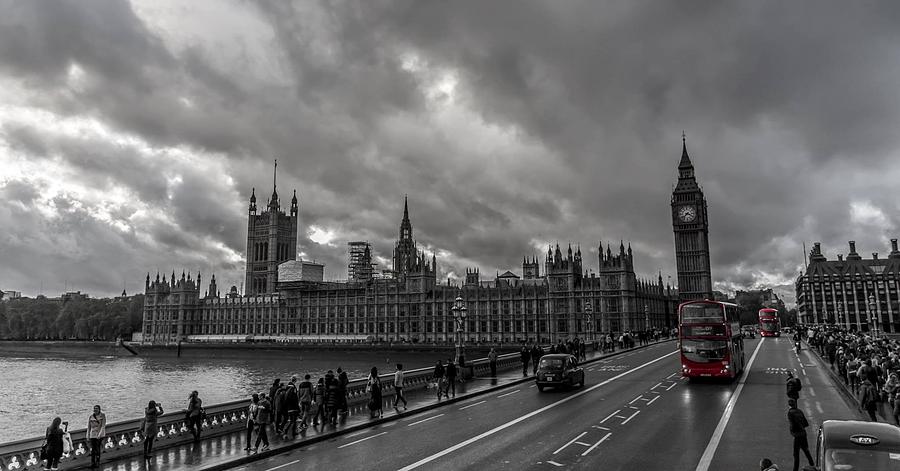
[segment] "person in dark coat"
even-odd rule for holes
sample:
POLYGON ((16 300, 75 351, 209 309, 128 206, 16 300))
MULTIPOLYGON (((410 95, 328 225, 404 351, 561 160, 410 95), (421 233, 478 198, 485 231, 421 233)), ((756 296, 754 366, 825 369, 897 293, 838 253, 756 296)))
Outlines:
POLYGON ((278 389, 272 401, 275 430, 277 435, 281 435, 283 427, 286 421, 287 417, 285 401, 285 395, 288 387, 285 384, 281 384, 278 389))
POLYGON ((539 360, 543 354, 543 350, 536 342, 531 350, 532 372, 533 375, 536 375, 538 367, 539 360))
POLYGON ((284 397, 284 408, 287 416, 286 423, 283 428, 283 438, 287 439, 289 432, 292 438, 296 437, 297 430, 296 429, 297 420, 300 412, 300 404, 298 392, 294 383, 288 383, 284 397))
POLYGON ((871 381, 866 376, 863 380, 859 395, 859 404, 860 410, 864 410, 869 414, 870 421, 874 422, 877 421, 876 414, 878 394, 877 390, 871 381))
POLYGON ((325 401, 326 395, 326 390, 323 378, 319 378, 314 388, 314 401, 316 405, 316 411, 314 415, 313 422, 314 427, 321 422, 324 425, 326 421, 325 401))
POLYGON ((62 422, 60 417, 55 417, 46 431, 45 435, 46 445, 46 455, 47 465, 46 469, 50 469, 54 471, 58 470, 59 461, 63 453, 63 437, 64 431, 60 426, 62 422))
POLYGON ((331 423, 335 425, 337 416, 338 394, 339 385, 337 379, 336 379, 332 370, 328 370, 325 377, 325 408, 327 416, 327 420, 331 423))
POLYGON ((522 363, 523 372, 523 376, 528 376, 528 367, 529 361, 531 357, 531 353, 527 346, 528 345, 523 345, 520 354, 520 359, 522 363))
POLYGON ((202 428, 202 400, 199 398, 198 391, 195 390, 190 394, 188 407, 186 415, 188 428, 194 436, 194 441, 199 441, 202 428))
POLYGON ((455 394, 457 375, 457 368, 453 360, 454 359, 449 359, 445 371, 445 384, 444 397, 450 397, 451 391, 454 398, 455 394))
POLYGON ((261 393, 257 409, 256 417, 257 437, 253 451, 257 452, 261 441, 263 444, 262 452, 268 450, 269 444, 267 433, 267 429, 272 419, 272 408, 271 403, 265 393, 261 393))
POLYGON ((349 383, 348 374, 339 367, 337 370, 338 376, 337 375, 338 387, 338 409, 343 417, 349 412, 347 396, 347 390, 349 383))
POLYGON ((445 371, 445 368, 440 359, 437 362, 433 372, 433 382, 437 391, 437 399, 440 400, 442 395, 445 371))
POLYGON ((370 399, 368 405, 372 418, 381 418, 383 414, 383 406, 382 385, 378 373, 377 367, 372 367, 367 382, 366 388, 370 395, 370 399))
POLYGON ((809 462, 810 466, 815 466, 809 448, 806 429, 809 425, 804 413, 797 406, 797 400, 792 398, 788 400, 789 408, 787 415, 791 435, 793 436, 793 456, 794 460, 793 471, 799 471, 799 451, 803 450, 809 462))
POLYGON ((794 376, 792 372, 788 371, 787 373, 788 377, 786 381, 786 393, 790 399, 799 400, 799 392, 802 388, 801 384, 800 379, 794 376))

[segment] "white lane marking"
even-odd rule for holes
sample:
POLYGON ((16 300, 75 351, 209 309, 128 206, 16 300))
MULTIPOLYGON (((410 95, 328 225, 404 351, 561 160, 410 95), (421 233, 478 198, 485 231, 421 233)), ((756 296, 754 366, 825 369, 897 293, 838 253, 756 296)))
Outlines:
POLYGON ((594 428, 595 428, 608 431, 611 429, 604 427, 596 425, 591 426, 594 428))
POLYGON ((529 386, 529 388, 533 388, 536 387, 536 384, 533 384, 529 386))
POLYGON ((666 391, 670 390, 678 384, 677 382, 675 383, 674 383, 665 389, 668 390, 666 391))
POLYGON ((273 471, 299 462, 300 460, 298 459, 284 464, 267 469, 266 471, 273 471))
POLYGON ((460 408, 459 409, 459 410, 463 410, 468 408, 471 407, 487 402, 486 400, 482 400, 482 401, 464 406, 460 408))
POLYGON ((615 416, 620 412, 621 412, 621 409, 617 410, 605 418, 601 421, 600 422, 601 424, 605 422, 609 419, 615 416))
POLYGON ((632 404, 637 401, 643 398, 643 397, 644 396, 640 395, 638 396, 628 403, 629 405, 632 404))
POLYGON ((609 438, 612 434, 612 432, 608 433, 602 438, 592 446, 585 451, 581 456, 585 456, 586 455, 592 451, 603 442, 609 438))
POLYGON ((520 392, 522 390, 517 390, 497 396, 497 398, 501 398, 513 394, 520 392))
POLYGON ((802 374, 805 376, 807 375, 807 373, 805 369, 806 368, 801 367, 802 374))
POLYGON ((673 377, 674 376, 682 374, 679 372, 677 372, 672 374, 668 376, 667 375, 667 379, 669 379, 673 377))
POLYGON ((649 389, 651 389, 652 390, 658 387, 662 386, 662 382, 658 383, 649 389))
POLYGON ((574 443, 576 444, 588 447, 592 445, 590 443, 580 442, 582 441, 578 441, 574 443))
POLYGON ((808 390, 811 395, 811 396, 815 397, 816 395, 814 388, 810 387, 808 390))
POLYGON ((581 434, 577 436, 554 452, 553 453, 554 455, 557 454, 568 446, 575 442, 583 436, 587 434, 587 432, 582 432, 581 434))
POLYGON ((438 418, 445 415, 446 414, 441 414, 434 416, 406 425, 409 427, 425 422, 438 418))
POLYGON ((631 409, 636 410, 640 408, 633 406, 627 406, 631 409))
POLYGON ((754 361, 761 347, 765 341, 764 337, 758 344, 746 367, 737 387, 726 406, 725 410, 697 466, 695 471, 708 471, 716 450, 729 420, 733 412, 736 403, 741 393, 754 361))
POLYGON ((626 371, 577 393, 566 397, 555 402, 526 414, 478 435, 470 438, 404 467, 397 471, 408 471, 418 468, 439 458, 447 455, 469 445, 544 412, 578 398, 612 382, 646 367, 679 353, 679 349, 671 352, 626 371))
POLYGON ((661 397, 662 396, 655 396, 654 398, 650 400, 647 404, 648 405, 652 404, 652 403, 661 397))
POLYGON ((546 462, 555 466, 560 467, 565 466, 562 464, 558 463, 554 461, 549 461, 549 460, 546 462))
POLYGON ((386 431, 378 434, 367 437, 338 447, 338 449, 354 445, 361 442, 380 436, 385 434, 387 433, 386 431))
POLYGON ((638 410, 639 411, 635 411, 634 414, 633 414, 622 422, 621 425, 624 425, 641 412, 638 410))
POLYGON ((818 414, 824 414, 824 412, 820 402, 818 401, 815 402, 815 403, 817 411, 820 413, 818 414))

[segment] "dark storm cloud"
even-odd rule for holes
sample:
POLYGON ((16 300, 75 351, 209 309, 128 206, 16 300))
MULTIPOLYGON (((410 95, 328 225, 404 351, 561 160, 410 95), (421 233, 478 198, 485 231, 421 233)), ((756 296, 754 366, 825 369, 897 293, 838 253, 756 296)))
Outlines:
MULTIPOLYGON (((106 211, 114 222, 141 230, 147 239, 112 232, 113 256, 136 257, 148 268, 180 262, 170 254, 191 254, 183 263, 220 269, 238 284, 241 267, 227 253, 243 253, 247 197, 252 186, 262 202, 271 194, 271 163, 279 159, 279 191, 284 205, 296 187, 301 205, 301 252, 326 264, 329 278, 344 277, 347 240, 370 240, 379 256, 389 259, 401 217, 403 195, 408 193, 416 238, 423 247, 452 254, 439 262, 444 275, 477 263, 485 273, 512 268, 545 243, 580 244, 591 269, 596 266, 595 246, 600 242, 632 241, 640 274, 675 273, 669 197, 680 153, 680 131, 688 130, 688 146, 710 206, 713 274, 723 287, 740 287, 795 276, 804 240, 822 240, 825 247, 843 247, 849 238, 871 247, 884 246, 900 215, 893 193, 900 97, 893 88, 900 82, 900 5, 886 1, 850 7, 843 3, 721 2, 280 2, 224 5, 263 22, 243 33, 272 39, 258 49, 204 43, 202 31, 221 27, 206 20, 195 25, 199 33, 176 47, 165 33, 190 23, 151 25, 156 18, 139 15, 128 2, 6 2, 0 24, 0 73, 22 85, 30 105, 66 117, 92 119, 153 149, 149 159, 138 146, 57 134, 50 126, 4 122, 0 138, 12 152, 34 161, 63 162, 81 179, 101 190, 121 186, 167 217, 152 217, 124 203, 106 211), (311 228, 336 234, 328 244, 313 241, 311 228), (202 156, 199 161, 171 156, 172 149, 202 156), (451 93, 438 86, 450 76, 456 84, 451 93), (73 66, 84 73, 73 84, 73 66), (878 211, 850 209, 863 203, 878 211)), ((83 229, 69 219, 31 213, 19 238, 53 220, 85 254, 101 247, 81 237, 114 225, 91 216, 83 229)), ((22 178, 0 176, 0 190, 20 207, 48 204, 22 178)), ((91 214, 83 201, 52 203, 63 215, 91 214)), ((108 265, 99 255, 93 267, 108 265)))

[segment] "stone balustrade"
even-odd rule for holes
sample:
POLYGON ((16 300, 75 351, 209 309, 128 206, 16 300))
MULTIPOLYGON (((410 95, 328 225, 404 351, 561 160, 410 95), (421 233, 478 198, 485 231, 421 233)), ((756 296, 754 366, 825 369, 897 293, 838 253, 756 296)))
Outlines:
MULTIPOLYGON (((203 421, 201 439, 229 434, 245 429, 247 420, 248 398, 225 403, 205 406, 207 418, 203 421)), ((129 456, 143 454, 142 440, 139 433, 142 418, 107 424, 107 435, 104 439, 101 460, 106 462, 129 456)), ((0 444, 0 471, 35 471, 41 469, 40 448, 45 438, 41 436, 0 444)), ((187 427, 184 410, 168 411, 158 419, 156 438, 154 445, 155 450, 181 445, 193 441, 193 437, 187 427)), ((59 466, 69 469, 90 466, 90 446, 85 429, 70 430, 74 450, 63 455, 59 466)), ((432 380, 434 366, 406 371, 403 388, 407 391, 426 387, 432 380)), ((351 380, 347 387, 348 407, 366 403, 369 396, 366 392, 366 378, 351 380)), ((459 377, 483 376, 489 373, 489 361, 484 358, 467 362, 466 367, 461 369, 459 377)), ((520 356, 517 352, 498 356, 498 370, 521 368, 520 356)), ((393 395, 394 373, 380 375, 385 399, 393 395)), ((85 411, 85 420, 91 411, 85 411)))

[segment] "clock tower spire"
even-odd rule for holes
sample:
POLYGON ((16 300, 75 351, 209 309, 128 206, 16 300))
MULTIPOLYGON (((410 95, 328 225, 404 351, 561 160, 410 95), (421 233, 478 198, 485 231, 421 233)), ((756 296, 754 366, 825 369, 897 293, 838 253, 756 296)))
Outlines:
POLYGON ((683 132, 683 150, 678 169, 678 180, 672 195, 671 203, 674 233, 679 299, 683 301, 695 299, 713 299, 710 265, 707 204, 701 188, 695 179, 694 168, 686 148, 686 138, 683 132))

